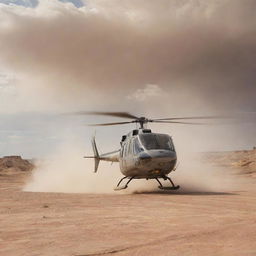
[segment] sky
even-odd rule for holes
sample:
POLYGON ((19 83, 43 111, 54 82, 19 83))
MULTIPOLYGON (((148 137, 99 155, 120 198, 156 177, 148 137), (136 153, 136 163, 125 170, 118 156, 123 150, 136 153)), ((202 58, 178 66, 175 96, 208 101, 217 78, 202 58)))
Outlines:
MULTIPOLYGON (((32 7, 30 8, 36 7, 39 3, 39 1, 37 0, 1 0, 0 3, 8 5, 18 5, 26 7, 32 7)), ((80 0, 60 0, 58 1, 65 3, 69 3, 67 2, 74 4, 77 8, 84 6, 84 2, 80 0)))
MULTIPOLYGON (((75 0, 71 1, 45 0, 0 0, 0 155, 18 154, 27 157, 44 157, 67 140, 83 143, 85 150, 89 151, 90 137, 95 129, 86 127, 86 123, 120 120, 100 117, 63 116, 60 113, 84 110, 127 111, 139 115, 151 117, 163 117, 205 115, 224 113, 256 112, 256 87, 255 83, 256 55, 256 18, 255 14, 256 2, 252 0, 163 0, 156 1, 136 0, 75 0)), ((256 145, 256 123, 250 123, 201 127, 177 125, 166 126, 152 125, 153 130, 172 134, 178 150, 205 151, 228 150, 250 148, 256 145)), ((104 150, 117 149, 120 136, 132 129, 132 125, 119 127, 97 128, 98 139, 104 150)))

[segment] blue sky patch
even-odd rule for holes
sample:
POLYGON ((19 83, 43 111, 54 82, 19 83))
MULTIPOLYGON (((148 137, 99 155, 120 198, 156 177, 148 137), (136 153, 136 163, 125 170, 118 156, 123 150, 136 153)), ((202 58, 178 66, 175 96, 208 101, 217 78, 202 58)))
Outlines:
MULTIPOLYGON (((10 4, 21 5, 27 7, 36 7, 38 4, 38 0, 0 0, 0 3, 9 5, 10 4)), ((84 6, 84 3, 80 0, 59 0, 59 1, 64 3, 68 2, 73 3, 76 7, 80 8, 80 7, 84 6)))

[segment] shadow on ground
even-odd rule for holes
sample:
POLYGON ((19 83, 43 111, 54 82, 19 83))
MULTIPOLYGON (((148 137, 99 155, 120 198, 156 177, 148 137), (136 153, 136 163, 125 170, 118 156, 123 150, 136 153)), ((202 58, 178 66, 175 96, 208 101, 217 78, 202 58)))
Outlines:
POLYGON ((165 191, 159 190, 161 191, 134 191, 133 194, 152 194, 169 195, 187 195, 200 196, 204 196, 221 195, 227 195, 231 196, 233 195, 237 195, 237 193, 227 192, 214 192, 196 191, 165 191))

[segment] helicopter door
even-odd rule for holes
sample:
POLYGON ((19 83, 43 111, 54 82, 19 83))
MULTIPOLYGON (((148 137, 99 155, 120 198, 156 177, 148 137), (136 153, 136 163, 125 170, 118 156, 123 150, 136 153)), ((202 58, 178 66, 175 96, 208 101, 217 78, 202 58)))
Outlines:
POLYGON ((126 163, 127 149, 127 142, 124 144, 123 144, 121 152, 122 152, 121 157, 122 155, 121 162, 120 161, 121 164, 121 168, 125 169, 126 167, 126 163))
POLYGON ((124 155, 125 148, 125 144, 121 146, 120 155, 120 168, 123 169, 125 168, 124 155))
POLYGON ((125 168, 126 169, 129 165, 129 152, 130 142, 129 140, 124 144, 123 148, 122 163, 123 168, 125 168))
POLYGON ((133 157, 134 159, 133 152, 133 139, 132 139, 130 140, 129 140, 126 146, 126 155, 125 160, 126 168, 128 168, 129 169, 133 167, 133 157))

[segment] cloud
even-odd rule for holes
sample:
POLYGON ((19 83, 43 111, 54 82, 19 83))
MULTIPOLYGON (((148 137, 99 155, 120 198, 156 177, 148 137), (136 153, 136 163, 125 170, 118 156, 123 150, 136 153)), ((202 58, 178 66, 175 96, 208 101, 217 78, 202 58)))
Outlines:
POLYGON ((14 80, 14 76, 11 74, 4 72, 0 72, 0 87, 2 87, 8 85, 14 80))
POLYGON ((161 88, 157 85, 152 84, 148 84, 142 89, 138 89, 132 94, 127 96, 127 97, 129 100, 142 101, 149 100, 153 98, 158 96, 162 96, 163 94, 163 92, 161 88))
MULTIPOLYGON (((21 5, 27 7, 36 7, 38 4, 38 0, 0 0, 0 3, 10 5, 21 5)), ((60 2, 67 3, 73 3, 77 8, 84 6, 84 5, 83 1, 79 0, 59 0, 60 2)))
POLYGON ((0 73, 0 101, 2 105, 2 110, 2 111, 6 112, 6 109, 4 107, 9 105, 9 102, 15 100, 16 94, 16 87, 15 82, 16 84, 16 79, 14 75, 5 71, 1 72, 0 73))
POLYGON ((69 3, 69 2, 73 3, 76 7, 80 8, 80 7, 84 6, 84 5, 83 1, 79 0, 58 0, 65 3, 69 3))
POLYGON ((17 105, 20 110, 43 109, 54 110, 58 109, 107 108, 111 109, 115 105, 121 105, 123 109, 131 108, 128 95, 140 95, 146 92, 141 89, 145 84, 157 84, 169 97, 169 101, 181 111, 216 110, 254 110, 256 106, 254 96, 256 92, 255 80, 256 20, 254 12, 256 5, 255 0, 225 0, 221 1, 185 0, 181 1, 171 0, 150 1, 136 0, 101 0, 87 1, 85 6, 78 8, 69 3, 63 3, 56 0, 41 0, 35 8, 26 8, 19 6, 0 5, 0 45, 1 49, 0 60, 3 66, 19 76, 17 105))
MULTIPOLYGON (((0 66, 2 83, 0 98, 0 113, 33 111, 50 112, 64 112, 78 110, 130 111, 132 113, 149 117, 160 117, 196 115, 230 111, 254 111, 256 107, 255 97, 256 93, 255 79, 256 61, 256 31, 255 0, 161 0, 157 1, 135 0, 83 0, 80 9, 71 3, 54 0, 40 0, 33 9, 25 6, 0 4, 0 66), (15 80, 10 80, 6 74, 12 74, 15 80), (13 87, 12 93, 5 89, 13 87)), ((176 141, 186 148, 196 150, 209 149, 208 145, 216 145, 215 149, 233 147, 237 148, 255 144, 255 124, 250 127, 229 128, 178 126, 170 132, 173 126, 159 126, 152 124, 159 131, 170 133, 178 138, 176 141)), ((50 126, 40 114, 36 115, 42 125, 34 124, 35 117, 13 116, 13 121, 3 127, 4 131, 22 125, 23 130, 40 127, 42 131, 40 139, 54 136, 68 126, 66 119, 50 129, 45 135, 44 131, 50 126)), ((40 150, 46 151, 54 146, 47 139, 43 145, 36 143, 38 136, 34 135, 27 153, 33 153, 40 150)), ((115 136, 121 131, 126 132, 125 126, 106 128, 100 131, 104 134, 101 141, 107 140, 106 144, 109 148, 109 128, 113 134, 111 141, 115 139, 119 142, 115 136)), ((85 127, 80 124, 80 131, 73 130, 77 125, 73 120, 69 123, 71 134, 78 134, 79 140, 85 136, 85 127)), ((81 122, 93 123, 111 121, 110 119, 94 120, 85 120, 81 118, 81 122)), ((19 147, 22 153, 28 147, 25 143, 19 147)), ((18 153, 18 146, 7 151, 18 153)), ((66 134, 58 140, 63 140, 66 134)))
POLYGON ((0 3, 6 4, 11 5, 9 4, 16 5, 22 5, 28 7, 35 7, 38 3, 38 1, 36 0, 1 0, 0 3))

